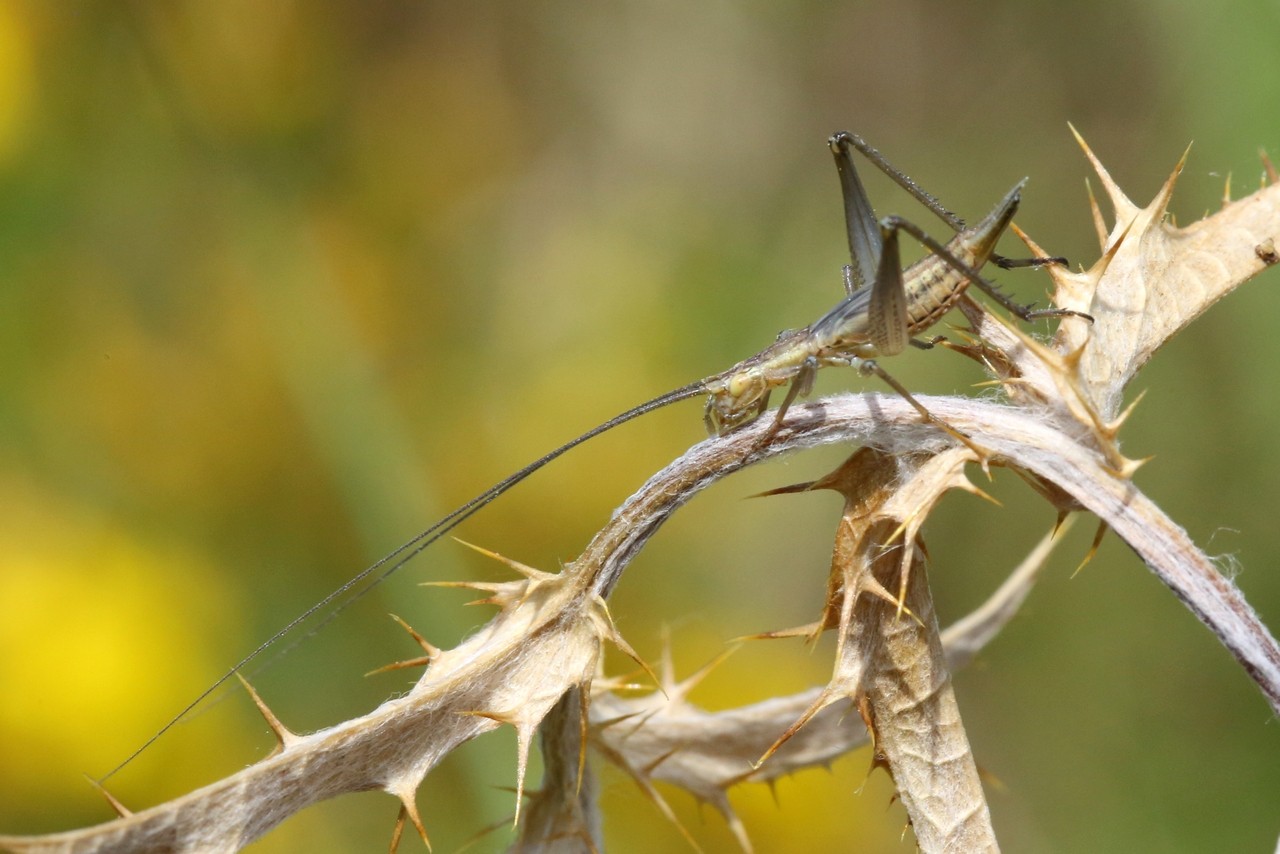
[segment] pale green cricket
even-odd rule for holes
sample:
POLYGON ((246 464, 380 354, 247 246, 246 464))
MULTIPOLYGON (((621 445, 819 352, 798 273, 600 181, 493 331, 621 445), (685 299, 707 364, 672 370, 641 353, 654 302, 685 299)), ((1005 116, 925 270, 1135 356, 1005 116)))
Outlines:
MULTIPOLYGON (((783 332, 771 345, 727 369, 642 403, 582 434, 488 488, 352 578, 249 653, 102 780, 119 771, 221 685, 299 625, 366 581, 364 586, 325 616, 324 623, 466 519, 522 480, 576 446, 619 425, 674 402, 707 394, 704 418, 709 433, 720 434, 752 422, 766 411, 772 389, 789 384, 788 392, 763 440, 767 442, 783 424, 787 410, 797 397, 807 394, 820 367, 851 366, 864 375, 876 374, 913 404, 926 420, 936 419, 874 361, 876 357, 896 355, 910 344, 926 348, 933 345, 913 337, 935 325, 972 283, 1023 320, 1045 317, 1075 316, 1093 320, 1080 312, 1055 309, 1034 311, 1010 300, 978 272, 989 261, 1005 268, 1066 262, 1062 258, 1008 259, 994 253, 995 245, 1007 229, 1018 206, 1023 181, 1013 187, 987 216, 968 227, 858 136, 842 131, 828 139, 841 180, 848 239, 853 264, 844 268, 845 297, 818 320, 804 328, 783 332), (946 244, 938 242, 913 223, 893 215, 878 221, 854 166, 851 150, 859 151, 957 232, 946 244), (924 257, 905 269, 900 267, 898 234, 905 230, 929 251, 924 257)), ((938 425, 963 441, 964 437, 942 424, 938 425)))

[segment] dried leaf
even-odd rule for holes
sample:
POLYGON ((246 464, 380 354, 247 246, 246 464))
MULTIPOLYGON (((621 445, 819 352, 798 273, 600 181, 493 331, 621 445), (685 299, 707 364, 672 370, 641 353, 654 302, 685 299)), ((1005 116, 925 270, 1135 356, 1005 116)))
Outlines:
POLYGON ((1109 234, 1102 259, 1087 271, 1076 273, 1049 267, 1058 289, 1055 303, 1091 314, 1096 321, 1091 326, 1078 322, 1064 323, 1057 343, 1059 352, 1068 353, 1083 348, 1079 374, 1084 389, 1105 421, 1117 415, 1125 386, 1158 348, 1229 291, 1276 263, 1274 253, 1266 250, 1280 238, 1280 184, 1266 187, 1183 229, 1166 223, 1166 212, 1178 177, 1187 159, 1185 152, 1156 197, 1144 208, 1137 207, 1118 187, 1081 138, 1076 135, 1111 199, 1116 221, 1109 234))
POLYGON ((836 669, 832 679, 787 738, 824 707, 844 698, 858 707, 876 746, 876 758, 892 775, 922 851, 977 851, 998 849, 974 758, 965 734, 944 657, 917 532, 926 515, 947 490, 968 486, 962 467, 972 453, 964 446, 933 456, 890 456, 865 447, 820 484, 841 492, 846 498, 845 512, 838 527, 831 576, 841 578, 842 601, 836 669))

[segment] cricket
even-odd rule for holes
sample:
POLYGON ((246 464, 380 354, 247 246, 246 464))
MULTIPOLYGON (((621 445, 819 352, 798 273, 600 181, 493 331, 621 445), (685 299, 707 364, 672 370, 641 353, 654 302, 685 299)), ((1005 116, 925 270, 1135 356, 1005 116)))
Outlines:
POLYGON ((353 577, 251 651, 99 782, 121 770, 222 685, 289 633, 338 600, 347 597, 326 613, 312 634, 423 550, 518 483, 573 448, 613 428, 669 404, 706 394, 704 422, 710 435, 724 434, 752 422, 767 412, 772 390, 790 385, 762 442, 769 442, 784 423, 788 407, 811 390, 817 370, 830 366, 854 367, 862 376, 877 376, 913 405, 923 418, 968 445, 967 438, 936 418, 874 360, 901 353, 909 344, 926 350, 936 343, 914 337, 934 326, 973 284, 1024 322, 1040 318, 1075 317, 1091 322, 1089 315, 1064 309, 1035 309, 1014 302, 978 271, 989 262, 1005 269, 1067 263, 1061 258, 1010 259, 995 253, 995 246, 1012 221, 1025 179, 1013 187, 982 220, 969 227, 856 134, 840 131, 828 139, 840 179, 851 264, 843 268, 844 297, 824 315, 806 327, 782 332, 771 345, 725 370, 646 401, 592 428, 489 487, 353 577), (878 220, 854 165, 853 152, 857 151, 943 221, 955 234, 945 244, 934 239, 917 225, 896 215, 878 220), (928 252, 907 268, 900 267, 899 236, 904 231, 928 252))

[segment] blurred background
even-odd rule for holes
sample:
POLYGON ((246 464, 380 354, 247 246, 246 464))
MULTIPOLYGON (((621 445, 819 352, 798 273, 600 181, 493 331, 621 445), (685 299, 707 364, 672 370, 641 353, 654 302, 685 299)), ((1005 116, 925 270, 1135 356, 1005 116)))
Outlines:
MULTIPOLYGON (((58 2, 3 0, 0 17, 0 832, 41 832, 84 826, 110 816, 82 775, 104 775, 243 655, 315 601, 444 513, 543 452, 636 403, 729 365, 834 304, 847 257, 836 176, 824 141, 835 129, 857 130, 961 216, 975 218, 1028 175, 1019 223, 1050 251, 1090 265, 1097 256, 1084 182, 1090 171, 1066 126, 1073 121, 1135 201, 1147 202, 1194 139, 1172 209, 1183 223, 1218 207, 1229 174, 1240 196, 1258 187, 1260 146, 1280 155, 1280 6, 1275 2, 746 3, 58 2)), ((1070 534, 1022 614, 956 683, 1001 840, 1010 851, 1271 851, 1280 832, 1280 727, 1240 667, 1115 538, 1073 579, 1094 527, 1088 519, 1070 534)), ((1136 480, 1234 576, 1265 621, 1280 622, 1276 369, 1280 369, 1275 270, 1231 296, 1158 355, 1133 386, 1149 392, 1124 434, 1129 457, 1156 456, 1136 480)), ((624 635, 651 661, 669 640, 678 672, 691 673, 736 636, 809 622, 821 607, 838 497, 824 494, 746 501, 746 495, 824 474, 850 449, 827 449, 749 471, 704 493, 664 528, 623 579, 611 606, 624 635)), ((420 581, 504 578, 500 567, 443 540, 313 638, 251 677, 268 704, 295 731, 331 726, 407 689, 417 673, 362 674, 419 651, 386 614, 398 613, 437 645, 452 645, 492 615, 459 591, 418 588, 420 581)), ((458 529, 459 536, 550 571, 573 557, 633 488, 703 435, 700 404, 686 401, 577 449, 458 529)), ((759 851, 914 850, 888 781, 863 751, 824 769, 732 793, 759 851)), ((926 527, 940 617, 948 623, 978 604, 1053 522, 1053 512, 1006 471, 988 487, 1006 506, 952 495, 926 527)), ((267 754, 273 740, 239 687, 228 686, 109 782, 137 810, 206 784, 267 754)), ((428 778, 418 799, 437 851, 450 851, 511 814, 515 739, 504 730, 465 746, 428 778)), ((832 649, 781 641, 747 645, 706 681, 694 699, 713 709, 739 705, 825 681, 832 649)), ((313 806, 250 849, 263 852, 372 850, 386 845, 398 804, 379 792, 313 806)), ((685 843, 621 773, 602 771, 610 851, 680 850, 685 843)), ((912 390, 968 393, 984 377, 954 353, 910 351, 888 366, 912 390)), ((723 820, 678 791, 665 792, 705 850, 733 850, 723 820)), ((878 208, 942 227, 870 170, 867 187, 878 208)), ((1048 279, 1032 271, 998 275, 1018 298, 1042 301, 1048 279)), ((824 371, 818 391, 880 388, 848 372, 824 371)), ((472 850, 498 850, 510 840, 506 825, 472 850)))

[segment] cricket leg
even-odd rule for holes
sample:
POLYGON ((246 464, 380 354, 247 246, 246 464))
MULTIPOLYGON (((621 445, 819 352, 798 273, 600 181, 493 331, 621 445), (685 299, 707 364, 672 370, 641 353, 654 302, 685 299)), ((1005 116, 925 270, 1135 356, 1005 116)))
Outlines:
MULTIPOLYGON (((889 219, 882 227, 883 242, 881 260, 868 307, 868 329, 870 342, 879 354, 886 356, 894 355, 905 349, 909 342, 928 350, 934 342, 919 341, 910 337, 905 290, 899 256, 898 230, 889 219)), ((926 422, 934 424, 972 450, 985 469, 992 455, 961 432, 933 415, 901 384, 871 359, 857 359, 852 362, 863 376, 876 375, 900 395, 918 411, 926 422)))
MULTIPOLYGON (((960 232, 966 225, 962 219, 944 207, 937 198, 927 192, 901 170, 894 166, 877 150, 856 134, 842 131, 835 134, 829 139, 829 145, 836 156, 838 169, 853 169, 849 149, 856 150, 954 230, 960 232), (842 159, 848 164, 842 165, 842 159)), ((1061 257, 1013 259, 994 253, 991 257, 991 262, 1004 269, 1045 266, 1051 264, 1068 266, 1067 259, 1061 257)), ((848 204, 845 210, 848 216, 848 204)))
POLYGON ((888 373, 874 360, 867 359, 858 361, 856 366, 860 374, 867 376, 874 375, 878 377, 908 402, 921 416, 926 423, 931 423, 973 451, 985 472, 994 453, 981 446, 968 436, 942 419, 934 415, 921 403, 899 382, 888 373))
POLYGON ((713 406, 714 398, 709 396, 704 407, 704 414, 703 418, 705 428, 709 436, 715 436, 720 434, 720 426, 713 406))
POLYGON ((889 234, 905 231, 956 271, 963 275, 998 303, 1024 321, 1056 317, 1078 317, 1093 323, 1093 318, 1085 313, 1067 309, 1035 309, 1018 303, 999 290, 995 284, 984 277, 974 268, 957 258, 942 244, 930 236, 914 223, 897 216, 888 216, 882 222, 882 230, 889 234))
POLYGON ((1025 258, 1015 259, 994 253, 990 257, 989 261, 1002 269, 1031 268, 1053 265, 1068 267, 1069 263, 1065 257, 1059 256, 1025 258))
POLYGON ((819 366, 817 360, 811 356, 804 360, 799 371, 791 381, 786 395, 778 409, 770 427, 763 435, 758 444, 763 445, 771 441, 781 427, 787 411, 797 398, 808 395, 811 390, 819 366))
POLYGON ((755 406, 755 411, 751 416, 748 422, 756 420, 764 414, 767 410, 771 392, 767 390, 760 397, 755 406))
POLYGON ((876 215, 860 179, 845 141, 846 134, 837 134, 828 140, 840 179, 848 243, 853 267, 845 267, 846 292, 850 294, 859 289, 872 284, 881 260, 882 236, 876 215))
POLYGON ((851 164, 849 149, 855 149, 876 166, 896 183, 953 229, 958 232, 964 229, 965 224, 962 219, 944 207, 937 198, 925 191, 912 179, 899 169, 894 166, 877 150, 868 144, 858 135, 842 130, 833 135, 829 140, 829 144, 837 159, 838 167, 842 156, 851 164))
POLYGON ((844 288, 847 296, 852 296, 858 288, 854 275, 853 267, 849 265, 846 265, 842 268, 844 288))

